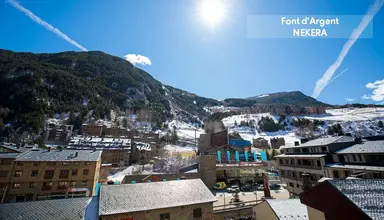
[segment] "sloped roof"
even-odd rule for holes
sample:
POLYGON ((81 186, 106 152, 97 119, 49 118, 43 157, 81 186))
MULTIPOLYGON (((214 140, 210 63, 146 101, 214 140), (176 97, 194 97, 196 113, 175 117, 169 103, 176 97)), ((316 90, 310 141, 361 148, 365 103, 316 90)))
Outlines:
POLYGON ((305 143, 301 144, 297 146, 285 146, 281 148, 296 148, 303 147, 322 146, 326 146, 335 143, 341 143, 350 142, 354 142, 354 138, 349 136, 337 136, 333 137, 321 138, 309 141, 305 143))
POLYGON ((267 201, 269 205, 275 213, 280 220, 308 220, 307 206, 301 203, 299 199, 279 200, 272 199, 272 200, 269 199, 265 201, 267 201))
POLYGON ((378 171, 382 172, 384 171, 384 167, 382 166, 375 166, 359 165, 355 165, 345 164, 338 163, 334 164, 327 164, 326 167, 332 168, 345 169, 360 170, 365 171, 363 170, 370 171, 378 171))
POLYGON ((351 201, 370 217, 374 220, 380 220, 384 219, 384 180, 380 179, 350 179, 346 180, 327 180, 331 184, 351 201))
POLYGON ((356 144, 347 148, 340 150, 337 152, 335 153, 340 154, 361 153, 384 153, 384 141, 380 140, 382 141, 366 141, 360 144, 356 144))
POLYGON ((14 159, 18 157, 21 153, 0 153, 0 159, 12 159, 12 158, 14 159))
POLYGON ((308 154, 290 155, 280 154, 282 155, 273 156, 276 158, 319 158, 324 157, 327 155, 325 154, 308 154))
POLYGON ((54 200, 35 201, 31 202, 16 203, 0 204, 0 219, 37 220, 69 220, 98 219, 98 197, 83 197, 81 198, 62 199, 54 200))
POLYGON ((102 151, 82 150, 53 150, 37 149, 33 149, 23 153, 19 156, 17 157, 16 161, 98 161, 101 157, 101 155, 102 151), (77 151, 78 155, 74 157, 77 151))
POLYGON ((102 185, 100 192, 100 204, 99 211, 100 215, 109 215, 123 213, 127 213, 150 210, 174 207, 205 203, 215 202, 217 199, 210 191, 200 179, 191 179, 189 180, 181 180, 160 182, 144 183, 131 184, 113 185, 102 185))

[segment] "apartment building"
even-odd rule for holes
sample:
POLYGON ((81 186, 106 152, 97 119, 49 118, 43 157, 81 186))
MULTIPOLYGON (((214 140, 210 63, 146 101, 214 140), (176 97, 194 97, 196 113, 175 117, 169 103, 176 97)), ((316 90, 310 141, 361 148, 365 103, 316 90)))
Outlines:
POLYGON ((101 162, 101 151, 96 151, 90 150, 86 151, 64 150, 56 150, 33 148, 22 153, 0 154, 1 159, 0 174, 5 177, 0 179, 7 184, 1 183, 5 186, 2 196, 2 202, 19 202, 60 198, 91 196, 95 194, 96 183, 98 182, 101 162))
POLYGON ((350 147, 343 149, 332 154, 333 162, 326 165, 326 173, 327 177, 334 178, 341 178, 343 179, 350 176, 355 177, 367 179, 384 179, 384 140, 372 141, 362 140, 362 141, 350 147))
POLYGON ((213 219, 213 202, 217 201, 216 197, 209 190, 200 179, 192 179, 188 180, 181 180, 157 182, 115 185, 102 185, 100 191, 99 211, 100 219, 105 220, 138 219, 151 219, 155 220, 172 219, 213 219))
POLYGON ((355 142, 354 138, 347 136, 335 136, 337 137, 322 138, 314 140, 294 146, 284 146, 280 148, 282 154, 275 157, 276 158, 276 162, 282 182, 286 183, 289 192, 297 195, 303 191, 303 184, 302 173, 308 173, 311 184, 314 185, 318 183, 316 182, 327 175, 325 168, 331 161, 332 163, 332 154, 340 150, 353 145, 355 142))

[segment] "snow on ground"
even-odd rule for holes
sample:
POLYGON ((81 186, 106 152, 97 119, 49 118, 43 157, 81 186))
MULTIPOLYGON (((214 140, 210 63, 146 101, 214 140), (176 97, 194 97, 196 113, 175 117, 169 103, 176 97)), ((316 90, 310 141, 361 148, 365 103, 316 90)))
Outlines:
MULTIPOLYGON (((363 136, 384 135, 384 128, 378 128, 378 120, 384 120, 384 108, 346 108, 344 109, 331 109, 326 111, 326 114, 319 115, 297 116, 292 116, 286 117, 290 120, 297 118, 317 119, 325 122, 324 126, 319 128, 314 134, 320 136, 326 134, 329 125, 339 123, 342 127, 345 133, 350 133, 359 136, 363 136)), ((296 128, 289 125, 286 127, 288 131, 269 132, 264 132, 258 133, 256 129, 258 121, 263 117, 270 117, 277 122, 280 116, 275 116, 268 113, 262 113, 260 114, 249 114, 235 115, 221 119, 224 125, 229 128, 229 132, 238 132, 240 136, 244 139, 252 142, 256 138, 261 137, 269 141, 271 138, 284 137, 286 145, 293 145, 295 141, 297 141, 301 138, 294 134, 296 128), (255 120, 255 127, 242 126, 244 127, 235 126, 235 124, 240 125, 241 121, 250 121, 255 120)))
POLYGON ((196 148, 195 146, 186 146, 184 147, 176 145, 169 145, 169 144, 164 146, 164 149, 170 152, 193 152, 197 149, 196 148))
POLYGON ((305 118, 311 119, 315 119, 327 121, 354 121, 379 120, 383 120, 384 118, 384 108, 345 108, 343 109, 332 109, 326 110, 327 114, 314 116, 305 116, 305 118))
POLYGON ((151 174, 153 170, 153 166, 149 164, 145 164, 147 165, 144 165, 144 170, 142 169, 143 167, 142 165, 135 165, 129 166, 123 170, 116 173, 112 175, 108 176, 108 180, 111 180, 115 182, 121 182, 124 178, 126 175, 141 174, 151 174))
POLYGON ((168 128, 171 129, 176 128, 179 139, 187 142, 194 143, 195 139, 195 137, 198 138, 200 137, 200 134, 204 133, 204 130, 193 125, 186 123, 182 121, 176 120, 172 120, 172 121, 168 123, 168 128))
POLYGON ((224 118, 222 121, 225 126, 229 128, 229 132, 233 132, 235 131, 239 133, 242 138, 251 142, 252 144, 253 139, 261 137, 269 141, 271 138, 275 138, 284 137, 287 144, 292 144, 300 139, 296 136, 295 136, 294 132, 283 131, 271 132, 263 132, 259 133, 256 129, 257 124, 261 117, 269 117, 273 119, 277 123, 279 118, 278 116, 274 116, 269 113, 261 113, 259 114, 249 114, 235 115, 224 118), (254 128, 246 126, 240 127, 235 126, 235 121, 238 126, 242 121, 250 121, 255 120, 255 126, 254 128))

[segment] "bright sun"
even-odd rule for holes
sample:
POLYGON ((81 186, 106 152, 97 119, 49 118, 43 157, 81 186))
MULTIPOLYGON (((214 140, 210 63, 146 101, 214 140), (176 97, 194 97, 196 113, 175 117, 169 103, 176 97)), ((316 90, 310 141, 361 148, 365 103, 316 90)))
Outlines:
POLYGON ((200 16, 204 22, 208 25, 212 26, 216 26, 218 24, 225 18, 226 14, 227 11, 226 6, 223 0, 202 0, 200 3, 199 12, 200 16))

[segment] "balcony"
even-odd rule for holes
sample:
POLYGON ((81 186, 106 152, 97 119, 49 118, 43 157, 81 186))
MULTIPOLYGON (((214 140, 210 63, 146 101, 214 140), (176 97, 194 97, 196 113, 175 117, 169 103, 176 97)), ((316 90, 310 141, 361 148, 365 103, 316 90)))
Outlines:
POLYGON ((60 175, 59 178, 62 179, 68 179, 69 177, 69 175, 60 175))
POLYGON ((44 179, 53 179, 54 176, 52 175, 46 175, 45 174, 44 179))

